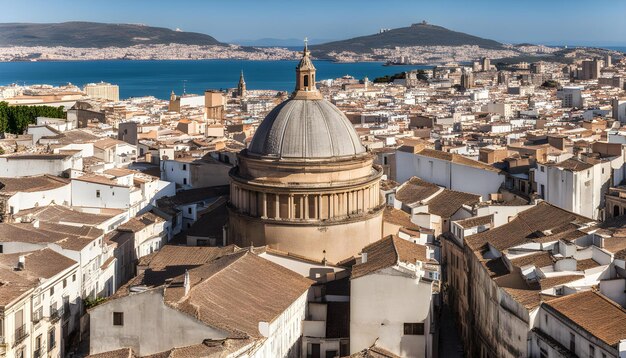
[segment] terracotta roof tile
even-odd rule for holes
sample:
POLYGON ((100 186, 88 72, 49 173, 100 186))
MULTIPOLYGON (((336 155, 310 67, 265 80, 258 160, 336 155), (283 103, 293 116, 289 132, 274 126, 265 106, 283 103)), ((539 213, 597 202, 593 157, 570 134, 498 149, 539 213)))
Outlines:
POLYGON ((545 303, 546 306, 556 311, 575 324, 599 339, 611 346, 616 346, 621 340, 626 339, 626 311, 614 302, 600 293, 593 291, 585 291, 578 293, 565 296, 545 303))
POLYGON ((390 235, 363 248, 362 252, 367 253, 367 261, 353 266, 351 278, 354 279, 395 265, 399 262, 410 263, 415 264, 416 261, 426 262, 428 259, 426 255, 427 251, 425 246, 413 243, 409 241, 401 239, 394 235, 390 235))

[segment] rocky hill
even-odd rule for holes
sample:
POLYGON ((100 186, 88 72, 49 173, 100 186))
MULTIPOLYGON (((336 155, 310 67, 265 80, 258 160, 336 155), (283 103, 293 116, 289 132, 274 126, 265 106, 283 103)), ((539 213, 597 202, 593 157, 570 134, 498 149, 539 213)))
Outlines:
POLYGON ((411 25, 412 26, 393 29, 371 35, 358 37, 345 40, 331 42, 314 46, 311 47, 313 54, 320 55, 334 51, 350 51, 358 53, 365 53, 370 51, 374 48, 386 48, 420 46, 452 46, 475 45, 485 49, 502 49, 503 45, 497 41, 486 39, 460 32, 453 31, 440 26, 428 24, 423 22, 411 25))
POLYGON ((165 28, 148 26, 136 24, 114 24, 87 22, 66 22, 62 23, 6 23, 0 24, 0 46, 4 47, 13 46, 42 46, 51 47, 58 46, 82 48, 91 47, 97 48, 112 47, 127 47, 142 44, 168 44, 173 43, 191 45, 222 45, 219 41, 208 35, 200 33, 177 31, 165 28))

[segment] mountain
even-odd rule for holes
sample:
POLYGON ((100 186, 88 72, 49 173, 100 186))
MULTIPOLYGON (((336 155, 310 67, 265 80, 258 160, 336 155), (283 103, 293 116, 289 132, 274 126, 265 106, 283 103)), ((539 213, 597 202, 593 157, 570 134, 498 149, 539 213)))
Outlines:
POLYGON ((450 30, 443 27, 429 24, 422 22, 406 27, 387 30, 376 34, 364 36, 312 46, 311 49, 314 55, 322 56, 327 53, 333 51, 352 51, 358 53, 365 53, 369 52, 374 48, 387 48, 415 46, 451 46, 474 45, 487 49, 499 49, 504 48, 502 44, 496 41, 482 38, 463 33, 450 30))
POLYGON ((82 48, 89 47, 101 48, 106 47, 125 47, 142 44, 167 44, 171 43, 193 45, 223 45, 210 35, 192 32, 175 31, 171 29, 134 24, 112 24, 88 22, 65 22, 63 23, 0 23, 0 46, 44 46, 48 47, 61 46, 82 48))

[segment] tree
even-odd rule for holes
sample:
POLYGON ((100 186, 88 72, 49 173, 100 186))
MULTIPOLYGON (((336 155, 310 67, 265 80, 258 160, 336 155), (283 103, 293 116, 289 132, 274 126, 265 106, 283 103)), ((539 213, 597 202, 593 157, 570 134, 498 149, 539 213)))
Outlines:
POLYGON ((24 106, 20 105, 16 106, 9 106, 7 102, 0 102, 0 133, 8 132, 15 134, 22 134, 27 129, 28 125, 36 123, 36 117, 66 118, 66 114, 63 109, 63 107, 41 106, 24 106))

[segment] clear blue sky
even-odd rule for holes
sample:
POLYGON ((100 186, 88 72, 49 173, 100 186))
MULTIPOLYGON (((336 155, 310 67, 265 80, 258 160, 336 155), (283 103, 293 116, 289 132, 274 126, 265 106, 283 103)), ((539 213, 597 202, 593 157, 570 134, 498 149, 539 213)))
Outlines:
POLYGON ((238 39, 289 38, 340 39, 374 33, 380 28, 402 27, 423 20, 455 30, 508 43, 530 42, 556 44, 603 45, 626 45, 626 0, 533 0, 511 1, 505 0, 376 0, 313 0, 305 2, 300 0, 114 0, 0 0, 3 10, 0 14, 0 22, 58 22, 75 20, 122 23, 137 23, 206 33, 226 42, 238 39))

